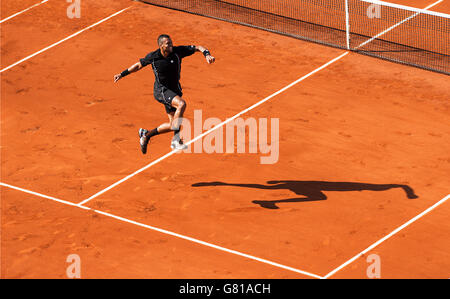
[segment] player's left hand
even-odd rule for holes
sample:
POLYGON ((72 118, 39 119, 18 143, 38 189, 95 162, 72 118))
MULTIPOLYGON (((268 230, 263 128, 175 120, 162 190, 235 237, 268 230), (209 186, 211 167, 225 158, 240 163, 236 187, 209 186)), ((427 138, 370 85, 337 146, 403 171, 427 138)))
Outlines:
POLYGON ((207 63, 210 64, 214 63, 215 61, 215 57, 211 56, 212 55, 207 55, 206 58, 207 63))
POLYGON ((121 74, 116 74, 114 77, 114 83, 121 79, 121 74))

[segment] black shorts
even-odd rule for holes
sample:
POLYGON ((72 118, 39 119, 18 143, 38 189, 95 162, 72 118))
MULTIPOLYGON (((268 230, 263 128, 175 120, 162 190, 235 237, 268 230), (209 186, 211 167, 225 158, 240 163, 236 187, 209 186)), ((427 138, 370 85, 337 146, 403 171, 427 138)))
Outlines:
POLYGON ((165 87, 160 88, 154 89, 154 96, 156 100, 165 106, 165 111, 169 114, 176 111, 176 108, 171 105, 172 101, 175 96, 182 96, 182 93, 178 91, 176 92, 172 90, 165 87))

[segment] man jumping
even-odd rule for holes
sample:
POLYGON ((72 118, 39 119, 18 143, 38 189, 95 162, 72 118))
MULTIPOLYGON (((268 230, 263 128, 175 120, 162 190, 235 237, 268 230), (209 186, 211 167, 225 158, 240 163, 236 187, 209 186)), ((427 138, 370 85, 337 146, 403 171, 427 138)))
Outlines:
POLYGON ((157 38, 159 49, 149 53, 143 58, 133 65, 119 74, 114 75, 114 83, 131 73, 135 72, 148 65, 151 64, 155 75, 154 92, 154 96, 157 101, 164 105, 169 118, 169 123, 164 123, 150 131, 142 128, 139 129, 140 144, 142 153, 146 155, 148 142, 153 136, 172 131, 175 133, 171 143, 171 148, 179 150, 186 148, 179 135, 183 114, 186 108, 186 103, 182 97, 182 89, 180 84, 181 64, 182 58, 192 55, 196 52, 201 52, 205 57, 208 64, 214 63, 215 59, 205 47, 192 45, 188 46, 173 46, 170 36, 163 34, 157 38))

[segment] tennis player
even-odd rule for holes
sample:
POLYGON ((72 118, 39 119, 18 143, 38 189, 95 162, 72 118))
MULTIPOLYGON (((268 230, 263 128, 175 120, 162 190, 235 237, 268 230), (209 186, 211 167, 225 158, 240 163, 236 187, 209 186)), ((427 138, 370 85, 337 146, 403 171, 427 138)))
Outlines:
POLYGON ((192 45, 188 46, 174 46, 170 36, 163 34, 157 38, 159 49, 149 53, 143 58, 133 65, 119 74, 114 75, 114 83, 122 78, 151 64, 155 76, 154 89, 154 96, 157 101, 164 105, 169 119, 169 123, 164 123, 155 128, 150 131, 142 128, 139 129, 140 144, 142 153, 146 154, 149 141, 154 136, 173 131, 174 135, 171 142, 171 148, 179 150, 187 148, 180 137, 179 134, 183 115, 186 108, 186 103, 182 96, 182 89, 180 84, 181 64, 183 58, 191 55, 197 52, 201 52, 205 57, 208 64, 214 63, 215 59, 205 47, 192 45))

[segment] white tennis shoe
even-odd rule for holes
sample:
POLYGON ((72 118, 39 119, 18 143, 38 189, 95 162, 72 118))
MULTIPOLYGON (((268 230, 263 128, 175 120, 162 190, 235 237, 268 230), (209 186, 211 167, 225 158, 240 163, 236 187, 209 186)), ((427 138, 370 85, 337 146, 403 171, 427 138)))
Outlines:
POLYGON ((187 149, 187 145, 184 144, 181 138, 177 135, 175 135, 172 140, 171 143, 171 148, 175 150, 183 150, 187 149))

